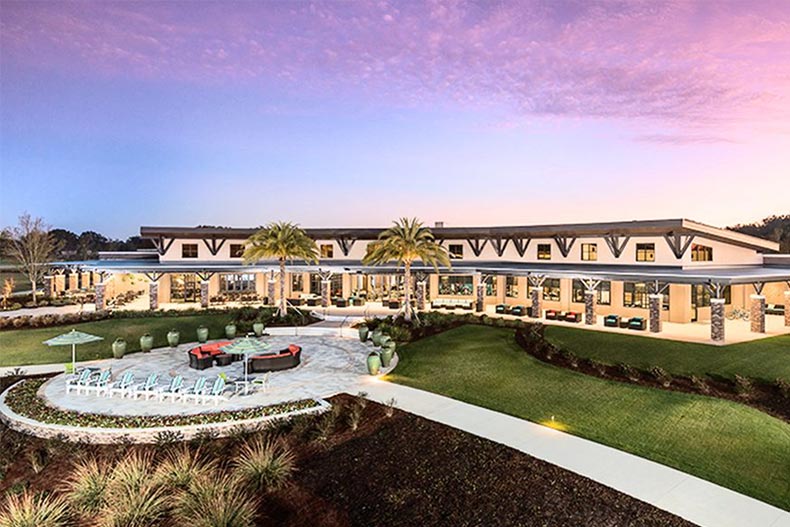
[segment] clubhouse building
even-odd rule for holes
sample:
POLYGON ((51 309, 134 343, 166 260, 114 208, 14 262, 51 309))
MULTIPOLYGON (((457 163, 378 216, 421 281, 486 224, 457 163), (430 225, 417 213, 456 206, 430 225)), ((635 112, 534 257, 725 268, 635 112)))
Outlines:
MULTIPOLYGON (((452 257, 452 267, 435 270, 418 262, 413 268, 415 299, 417 309, 454 309, 505 313, 537 319, 559 319, 582 324, 597 324, 603 317, 605 325, 661 333, 663 323, 709 322, 711 341, 725 342, 725 318, 749 316, 751 332, 766 332, 766 316, 779 315, 790 327, 790 255, 780 255, 778 243, 684 219, 665 220, 502 227, 445 227, 438 223, 431 231, 452 257)), ((204 307, 231 303, 272 304, 278 294, 276 261, 263 261, 247 266, 241 261, 245 241, 256 229, 213 227, 141 227, 141 236, 152 241, 155 250, 101 253, 99 260, 57 263, 45 283, 48 294, 57 295, 70 290, 95 289, 96 309, 105 309, 115 297, 131 292, 146 297, 152 310, 172 303, 190 303, 204 307)), ((305 230, 316 241, 321 256, 318 265, 295 261, 287 264, 286 295, 292 305, 342 309, 369 306, 396 310, 403 300, 403 273, 395 264, 371 267, 361 263, 368 243, 375 240, 384 228, 318 228, 305 230)))

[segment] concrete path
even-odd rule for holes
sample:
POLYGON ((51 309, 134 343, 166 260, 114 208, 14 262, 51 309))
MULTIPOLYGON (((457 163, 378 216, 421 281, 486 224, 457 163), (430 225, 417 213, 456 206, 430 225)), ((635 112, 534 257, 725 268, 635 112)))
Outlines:
POLYGON ((666 466, 590 441, 514 417, 458 401, 450 398, 368 377, 359 387, 372 401, 385 402, 394 397, 398 408, 516 449, 584 476, 705 527, 790 527, 790 514, 775 507, 666 466))

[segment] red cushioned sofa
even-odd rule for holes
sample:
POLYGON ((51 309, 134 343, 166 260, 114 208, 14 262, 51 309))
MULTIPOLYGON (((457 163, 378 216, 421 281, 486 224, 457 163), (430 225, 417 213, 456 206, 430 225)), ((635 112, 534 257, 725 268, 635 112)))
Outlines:
POLYGON ((250 357, 248 364, 248 371, 255 372, 262 372, 283 370, 295 367, 300 364, 301 351, 301 347, 292 344, 288 348, 281 350, 275 354, 258 355, 250 357))
MULTIPOLYGON (((201 370, 212 367, 216 357, 228 355, 219 348, 230 344, 232 341, 222 341, 209 344, 204 344, 191 349, 188 353, 190 368, 201 370)), ((240 360, 242 356, 232 356, 234 360, 240 360)))

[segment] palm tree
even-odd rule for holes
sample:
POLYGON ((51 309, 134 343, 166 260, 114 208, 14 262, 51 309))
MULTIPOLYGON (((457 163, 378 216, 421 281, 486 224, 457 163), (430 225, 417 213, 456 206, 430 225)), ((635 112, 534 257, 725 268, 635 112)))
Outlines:
POLYGON ((246 240, 243 261, 247 263, 252 263, 269 258, 277 258, 280 267, 279 281, 280 299, 277 314, 281 317, 285 317, 287 313, 287 307, 285 293, 285 269, 286 261, 298 259, 308 262, 318 262, 318 249, 315 241, 308 236, 305 231, 295 224, 290 222, 271 222, 246 240))
POLYGON ((445 248, 436 242, 431 230, 416 218, 401 218, 393 222, 393 226, 382 232, 376 241, 368 244, 366 254, 362 261, 366 265, 378 265, 393 261, 404 266, 404 305, 402 309, 404 320, 411 321, 413 309, 410 302, 411 298, 411 265, 418 260, 437 269, 440 265, 450 267, 450 258, 445 248))

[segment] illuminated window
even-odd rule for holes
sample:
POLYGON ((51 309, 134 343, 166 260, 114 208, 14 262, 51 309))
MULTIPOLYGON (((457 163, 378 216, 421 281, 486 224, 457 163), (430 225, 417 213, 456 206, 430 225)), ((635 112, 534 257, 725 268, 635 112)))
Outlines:
POLYGON ((560 299, 561 288, 560 287, 560 279, 546 279, 543 284, 543 300, 550 301, 559 301, 560 299))
MULTIPOLYGON (((628 282, 624 282, 623 303, 624 307, 645 308, 649 308, 649 301, 648 296, 650 292, 646 283, 628 282)), ((662 309, 669 310, 669 287, 664 287, 666 284, 659 282, 659 289, 662 290, 663 298, 662 309)))
POLYGON ((234 273, 232 274, 220 274, 220 291, 225 292, 255 292, 255 275, 250 273, 234 273))
POLYGON ((304 282, 302 274, 291 274, 291 290, 294 292, 304 292, 304 282))
POLYGON ((691 257, 692 261, 696 261, 700 262, 705 261, 713 261, 713 251, 712 247, 697 244, 693 244, 691 248, 691 257))
MULTIPOLYGON (((597 303, 600 305, 611 305, 611 282, 602 280, 596 289, 597 293, 597 303)), ((580 279, 574 279, 572 283, 572 302, 577 303, 584 303, 584 293, 586 288, 580 279)))
POLYGON ((444 275, 439 277, 439 284, 438 291, 440 295, 468 296, 473 294, 473 276, 444 275))
POLYGON ((518 284, 518 277, 514 276, 506 276, 506 280, 505 293, 506 297, 513 298, 517 298, 519 293, 518 284))
POLYGON ((182 244, 182 258, 198 258, 198 244, 182 244))
POLYGON ((230 247, 230 257, 235 258, 240 258, 243 256, 244 250, 244 245, 242 244, 231 244, 230 247))
POLYGON ((597 244, 593 243, 581 243, 581 259, 584 261, 597 261, 597 244))
POLYGON ((463 259, 463 244, 450 244, 448 247, 448 252, 451 259, 463 259))
POLYGON ((636 243, 636 261, 641 262, 651 262, 655 261, 655 243, 636 243))
POLYGON ((538 260, 551 260, 551 244, 537 244, 537 256, 538 260))
POLYGON ((321 244, 320 247, 320 258, 324 259, 333 258, 333 245, 331 244, 321 244))

